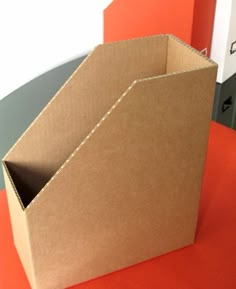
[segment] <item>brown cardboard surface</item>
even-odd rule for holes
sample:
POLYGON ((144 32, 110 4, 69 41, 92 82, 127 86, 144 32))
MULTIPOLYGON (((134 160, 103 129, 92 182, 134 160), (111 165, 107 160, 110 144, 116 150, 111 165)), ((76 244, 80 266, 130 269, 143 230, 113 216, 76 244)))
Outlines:
MULTIPOLYGON (((132 40, 132 45, 125 41, 116 43, 116 45, 111 44, 98 46, 82 64, 56 96, 48 105, 41 116, 33 124, 30 130, 27 130, 23 137, 11 151, 11 157, 6 156, 4 160, 17 164, 13 164, 9 167, 21 180, 20 184, 15 184, 21 187, 23 182, 25 187, 34 197, 55 173, 71 153, 93 128, 99 120, 134 80, 137 79, 165 73, 167 36, 161 37, 151 37, 144 41, 142 39, 132 40), (145 49, 148 45, 149 50, 145 49)), ((22 199, 26 200, 25 205, 29 204, 27 196, 22 199)))
POLYGON ((201 59, 197 53, 193 53, 193 51, 188 47, 190 46, 183 46, 183 44, 175 39, 170 37, 168 43, 167 51, 167 55, 166 74, 170 73, 177 72, 199 68, 205 67, 209 65, 209 63, 207 59, 202 57, 201 59))
MULTIPOLYGON (((10 174, 4 176, 7 180, 11 178, 23 203, 18 205, 18 209, 25 219, 22 225, 28 238, 21 248, 18 229, 13 228, 18 249, 32 257, 33 273, 29 271, 30 264, 27 257, 21 257, 32 285, 36 289, 60 289, 110 272, 190 244, 194 241, 195 228, 197 219, 199 195, 207 144, 208 130, 214 93, 216 73, 216 65, 173 37, 166 35, 161 35, 119 42, 98 46, 75 73, 7 155, 4 160, 10 174)), ((14 195, 12 187, 7 194, 14 195)))
POLYGON ((3 172, 4 176, 8 202, 9 209, 11 222, 13 233, 14 243, 16 247, 17 251, 22 262, 30 283, 34 285, 34 278, 30 246, 29 241, 28 227, 27 225, 26 216, 23 210, 22 211, 21 200, 17 196, 15 192, 14 184, 11 182, 11 178, 8 169, 3 162, 3 172))

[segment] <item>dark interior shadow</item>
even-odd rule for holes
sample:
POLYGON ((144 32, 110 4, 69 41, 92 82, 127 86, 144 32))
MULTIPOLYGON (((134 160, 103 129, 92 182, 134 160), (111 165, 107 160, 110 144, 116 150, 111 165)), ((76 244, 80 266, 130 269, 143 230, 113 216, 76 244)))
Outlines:
POLYGON ((23 165, 7 161, 5 164, 7 168, 21 200, 25 208, 27 207, 40 191, 43 188, 50 178, 49 174, 44 173, 40 168, 30 167, 23 165), (34 182, 31 181, 34 180, 34 182))

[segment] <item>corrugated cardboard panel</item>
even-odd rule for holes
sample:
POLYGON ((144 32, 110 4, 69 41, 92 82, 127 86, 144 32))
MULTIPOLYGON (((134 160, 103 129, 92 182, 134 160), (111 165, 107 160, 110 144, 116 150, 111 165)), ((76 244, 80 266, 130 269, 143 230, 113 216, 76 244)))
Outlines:
MULTIPOLYGON (((4 156, 27 128, 37 116, 40 112, 75 70, 87 55, 70 61, 47 72, 19 88, 0 101, 0 134, 1 138, 0 143, 0 158, 1 160, 4 156)), ((0 168, 0 189, 4 188, 4 184, 1 167, 0 168)))
POLYGON ((189 48, 189 46, 184 46, 182 42, 179 41, 173 37, 169 37, 168 44, 167 64, 166 73, 170 73, 189 70, 200 68, 204 67, 209 66, 209 61, 207 58, 201 57, 199 55, 189 48))
POLYGON ((193 243, 198 210, 198 203, 207 143, 208 132, 215 86, 216 66, 186 73, 175 74, 136 82, 113 110, 107 116, 55 177, 26 209, 35 268, 39 287, 45 289, 61 289, 68 285, 104 274, 193 243), (38 247, 39 240, 43 245, 38 247))
MULTIPOLYGON (((156 36, 145 39, 138 39, 100 46, 97 47, 94 51, 83 63, 59 92, 33 124, 5 158, 9 165, 9 169, 14 172, 19 180, 19 187, 25 186, 27 192, 23 192, 35 196, 59 168, 77 146, 87 135, 105 113, 135 79, 148 77, 165 73, 166 69, 166 60, 168 36, 156 36)), ((28 201, 29 197, 24 198, 28 201)))
MULTIPOLYGON (((13 233, 14 243, 16 247, 23 266, 25 270, 30 282, 33 287, 34 285, 34 278, 32 262, 30 245, 29 240, 29 236, 27 228, 27 223, 26 216, 20 203, 18 199, 7 168, 3 163, 3 170, 8 201, 9 211, 10 213, 12 229, 13 233)), ((11 277, 14 278, 14 276, 11 277)))

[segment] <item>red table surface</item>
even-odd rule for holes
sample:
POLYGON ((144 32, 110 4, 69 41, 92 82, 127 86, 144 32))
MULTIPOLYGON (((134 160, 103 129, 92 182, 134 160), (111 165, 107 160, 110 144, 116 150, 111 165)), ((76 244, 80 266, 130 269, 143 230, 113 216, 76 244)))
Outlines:
MULTIPOLYGON (((155 289, 159 288, 176 289, 236 289, 236 132, 213 122, 211 124, 208 151, 202 190, 199 219, 195 244, 177 251, 167 254, 114 273, 71 287, 71 289, 155 289)), ((11 229, 5 191, 0 192, 0 289, 29 289, 30 287, 13 244, 11 229)))

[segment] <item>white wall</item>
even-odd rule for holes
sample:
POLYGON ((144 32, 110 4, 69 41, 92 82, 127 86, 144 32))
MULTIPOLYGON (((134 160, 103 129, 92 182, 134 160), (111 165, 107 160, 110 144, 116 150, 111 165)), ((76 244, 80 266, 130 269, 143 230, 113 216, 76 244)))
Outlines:
POLYGON ((97 44, 103 42, 103 10, 112 0, 106 0, 33 0, 0 0, 0 99, 37 76, 55 67, 79 56, 89 51, 97 44))
POLYGON ((218 67, 217 82, 222 83, 232 76, 236 71, 236 53, 230 54, 231 44, 236 41, 236 0, 217 0, 216 5, 216 10, 214 23, 214 27, 212 41, 211 57, 214 61, 218 63, 218 67))

